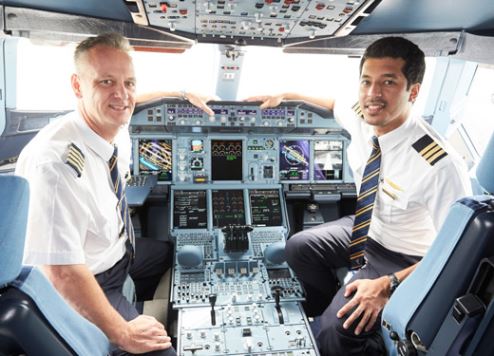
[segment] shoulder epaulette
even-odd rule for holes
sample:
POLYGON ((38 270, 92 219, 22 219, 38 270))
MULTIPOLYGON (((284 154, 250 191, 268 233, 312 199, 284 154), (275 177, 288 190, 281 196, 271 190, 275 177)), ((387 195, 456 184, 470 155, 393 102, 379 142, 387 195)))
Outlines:
POLYGON ((426 134, 414 143, 412 146, 428 163, 432 166, 442 159, 447 156, 447 152, 435 141, 428 135, 426 134))
POLYGON ((85 157, 81 150, 73 143, 70 143, 68 146, 67 155, 65 161, 65 163, 71 167, 76 172, 77 176, 77 177, 81 177, 82 172, 84 168, 85 157))
POLYGON ((352 106, 352 109, 358 117, 363 118, 363 115, 362 110, 358 101, 352 106))

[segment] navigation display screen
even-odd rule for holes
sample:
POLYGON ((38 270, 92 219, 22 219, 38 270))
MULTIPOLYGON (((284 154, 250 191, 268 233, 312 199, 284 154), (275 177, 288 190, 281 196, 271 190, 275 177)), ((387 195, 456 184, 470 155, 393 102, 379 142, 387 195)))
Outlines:
POLYGON ((173 224, 174 228, 181 229, 207 229, 207 218, 206 191, 202 190, 175 190, 173 196, 174 197, 173 224))
POLYGON ((140 174, 153 174, 158 176, 158 181, 171 181, 172 177, 172 141, 167 139, 141 139, 138 146, 139 152, 139 170, 140 174))
POLYGON ((242 190, 212 190, 212 197, 213 219, 213 226, 220 228, 229 225, 245 225, 246 223, 245 217, 244 198, 242 190))
POLYGON ((252 224, 258 226, 282 226, 282 214, 279 193, 277 189, 251 189, 249 192, 251 210, 252 224))
POLYGON ((285 141, 281 140, 280 143, 280 180, 309 180, 309 140, 289 140, 285 141))
POLYGON ((343 160, 343 142, 340 140, 322 140, 314 142, 314 180, 342 180, 343 160))
POLYGON ((212 181, 238 181, 242 180, 242 140, 211 140, 211 155, 212 181))

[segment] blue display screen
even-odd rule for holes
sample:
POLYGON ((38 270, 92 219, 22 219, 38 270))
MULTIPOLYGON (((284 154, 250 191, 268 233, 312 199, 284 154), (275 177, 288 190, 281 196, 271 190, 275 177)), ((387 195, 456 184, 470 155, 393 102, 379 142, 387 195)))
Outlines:
POLYGON ((291 140, 283 141, 280 141, 280 180, 309 180, 309 174, 310 158, 309 149, 309 140, 291 140))

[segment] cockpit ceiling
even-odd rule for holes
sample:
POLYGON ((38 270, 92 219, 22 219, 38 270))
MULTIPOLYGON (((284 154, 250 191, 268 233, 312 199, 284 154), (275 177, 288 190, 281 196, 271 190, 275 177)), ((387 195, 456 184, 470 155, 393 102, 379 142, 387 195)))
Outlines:
POLYGON ((63 39, 118 29, 131 39, 150 42, 152 46, 187 48, 195 41, 227 44, 285 46, 315 40, 329 39, 349 35, 366 36, 376 34, 401 33, 460 32, 486 36, 494 36, 494 1, 490 0, 270 0, 171 0, 167 1, 153 0, 91 0, 77 1, 55 0, 0 0, 4 13, 4 33, 32 37, 59 37, 63 39))

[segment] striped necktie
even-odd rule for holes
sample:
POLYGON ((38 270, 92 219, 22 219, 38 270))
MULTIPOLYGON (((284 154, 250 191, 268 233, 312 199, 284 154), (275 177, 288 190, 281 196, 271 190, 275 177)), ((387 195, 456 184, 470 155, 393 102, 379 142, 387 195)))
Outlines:
POLYGON ((113 185, 114 191, 117 197, 118 201, 117 205, 119 208, 121 218, 124 223, 124 227, 127 234, 128 238, 126 242, 127 249, 131 252, 131 260, 133 260, 134 256, 135 237, 127 202, 125 192, 123 188, 122 181, 118 169, 118 147, 114 145, 114 151, 112 156, 109 161, 110 174, 113 185))
POLYGON ((355 218, 350 245, 350 261, 352 270, 359 269, 364 263, 364 252, 367 240, 374 205, 378 187, 381 161, 381 152, 377 137, 373 135, 373 147, 365 168, 362 180, 359 194, 357 200, 355 218))

